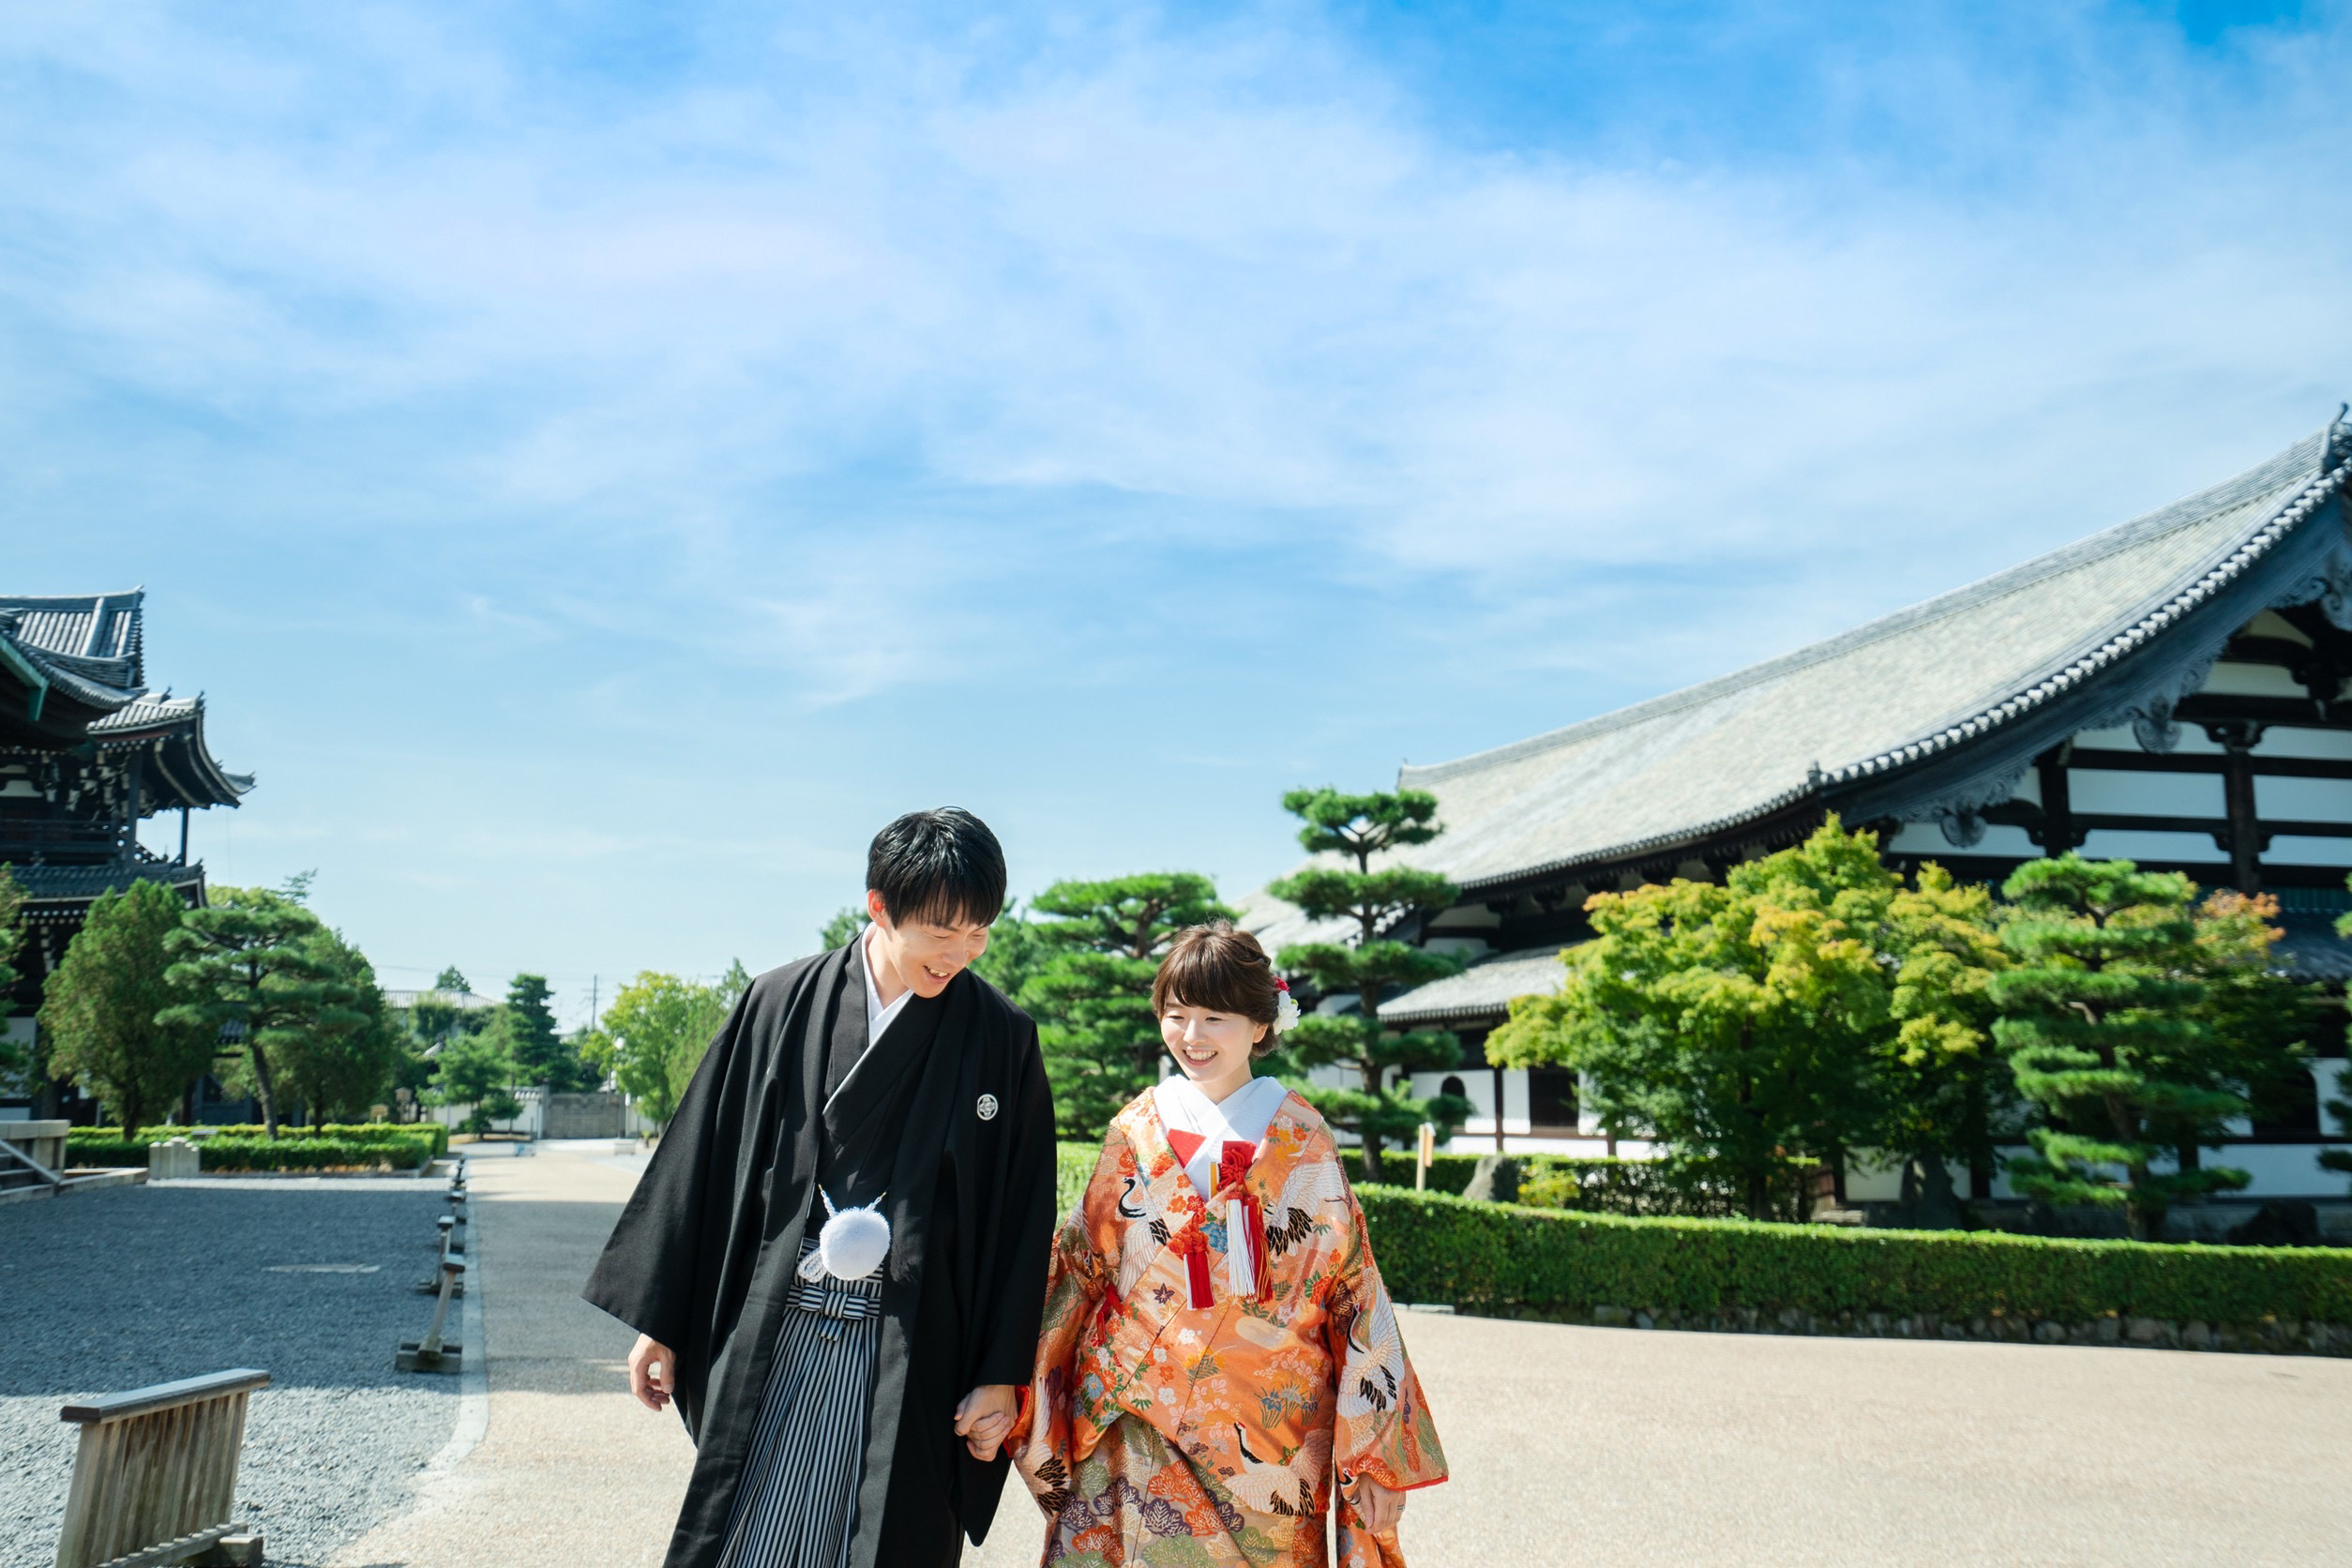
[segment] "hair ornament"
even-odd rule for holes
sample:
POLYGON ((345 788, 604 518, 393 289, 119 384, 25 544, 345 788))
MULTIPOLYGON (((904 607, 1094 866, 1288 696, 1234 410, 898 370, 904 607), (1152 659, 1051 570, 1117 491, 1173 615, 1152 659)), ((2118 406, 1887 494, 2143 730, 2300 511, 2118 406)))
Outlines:
POLYGON ((1271 1025, 1272 1032, 1277 1035, 1288 1033, 1297 1025, 1301 1017, 1301 1011, 1287 982, 1277 975, 1273 978, 1276 992, 1276 1015, 1271 1025))

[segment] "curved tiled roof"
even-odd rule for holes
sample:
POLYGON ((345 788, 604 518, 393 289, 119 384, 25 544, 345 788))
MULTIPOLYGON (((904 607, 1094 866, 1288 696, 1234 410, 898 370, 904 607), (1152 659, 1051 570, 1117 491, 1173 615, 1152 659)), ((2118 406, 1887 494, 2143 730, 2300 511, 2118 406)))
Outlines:
MULTIPOLYGON (((1817 644, 1712 681, 1527 740, 1442 764, 1400 769, 1398 787, 1433 792, 1446 831, 1435 842, 1398 852, 1397 861, 1444 872, 1466 891, 1629 859, 1739 828, 1857 782, 1877 778, 2015 726, 2146 648, 2320 519, 2352 475, 2352 433, 2339 421, 2233 479, 2010 570, 1817 644)), ((1304 940, 1310 924, 1262 892, 1243 902, 1246 921, 1274 941, 1304 940)))

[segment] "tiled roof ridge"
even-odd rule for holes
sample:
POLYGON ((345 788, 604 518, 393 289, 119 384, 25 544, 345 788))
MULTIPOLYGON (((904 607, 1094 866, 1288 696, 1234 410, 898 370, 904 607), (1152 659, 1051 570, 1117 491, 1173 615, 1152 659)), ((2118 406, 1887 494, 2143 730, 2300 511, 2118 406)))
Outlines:
POLYGON ((2127 548, 2191 525, 2277 488, 2297 475, 2325 463, 2342 418, 2269 460, 2216 485, 1962 587, 1907 607, 1843 633, 1696 685, 1514 743, 1443 762, 1399 768, 1399 788, 1423 787, 1684 711, 2022 591, 2127 548))
MULTIPOLYGON (((1460 882, 1463 891, 1639 855, 1694 837, 1703 837, 1765 819, 1833 784, 1848 782, 1933 755, 2015 718, 2072 688, 2163 631, 2250 567, 2352 477, 2352 454, 2298 489, 2217 562, 2088 654, 2013 697, 1918 740, 1825 773, 1817 770, 1807 780, 1738 812, 1709 822, 1501 874, 1460 882)), ((2349 433, 2341 415, 2320 433, 2316 456, 2321 462, 2335 456, 2340 435, 2349 433)))

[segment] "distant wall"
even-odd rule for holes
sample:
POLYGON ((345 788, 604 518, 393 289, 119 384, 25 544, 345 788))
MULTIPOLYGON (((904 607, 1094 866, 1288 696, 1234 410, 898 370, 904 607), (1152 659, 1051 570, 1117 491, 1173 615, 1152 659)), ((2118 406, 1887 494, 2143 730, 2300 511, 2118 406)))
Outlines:
POLYGON ((550 1138, 618 1138, 624 1135, 624 1105, 620 1094, 608 1093, 570 1093, 550 1094, 544 1109, 541 1136, 550 1138))

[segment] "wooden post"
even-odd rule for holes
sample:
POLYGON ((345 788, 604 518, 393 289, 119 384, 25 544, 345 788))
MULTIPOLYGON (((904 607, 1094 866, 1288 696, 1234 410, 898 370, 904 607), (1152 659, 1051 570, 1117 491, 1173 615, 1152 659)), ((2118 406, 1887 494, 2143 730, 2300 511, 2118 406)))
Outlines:
POLYGON ((258 1563, 259 1538, 240 1536, 232 1516, 248 1401, 252 1391, 270 1384, 268 1372, 239 1368, 63 1407, 60 1418, 83 1425, 59 1543, 55 1568, 138 1568, 199 1560, 258 1563))
POLYGON ((1490 1068, 1493 1096, 1495 1149, 1499 1153, 1505 1152, 1504 1111, 1505 1080, 1502 1067, 1497 1065, 1490 1068))
POLYGON ((1435 1155, 1435 1129, 1432 1123, 1425 1122, 1419 1125, 1416 1156, 1416 1191, 1426 1190, 1427 1175, 1435 1155))

